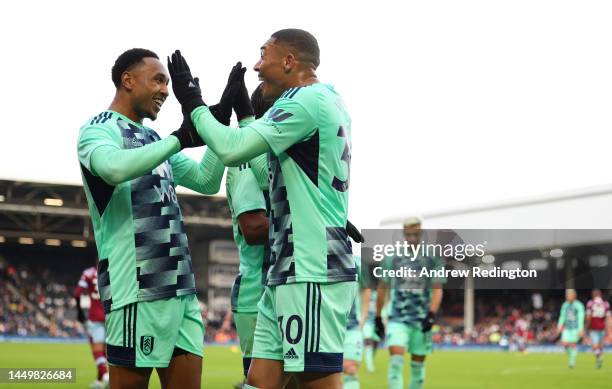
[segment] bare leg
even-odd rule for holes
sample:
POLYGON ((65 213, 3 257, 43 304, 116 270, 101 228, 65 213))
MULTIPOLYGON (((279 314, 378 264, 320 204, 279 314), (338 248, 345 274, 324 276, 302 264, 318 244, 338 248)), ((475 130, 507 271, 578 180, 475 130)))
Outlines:
POLYGON ((150 368, 131 368, 110 365, 110 387, 113 389, 147 389, 152 369, 150 368))
POLYGON ((202 357, 189 353, 173 356, 167 368, 158 368, 157 371, 160 379, 161 385, 163 389, 177 388, 184 389, 201 389, 202 363, 202 357))

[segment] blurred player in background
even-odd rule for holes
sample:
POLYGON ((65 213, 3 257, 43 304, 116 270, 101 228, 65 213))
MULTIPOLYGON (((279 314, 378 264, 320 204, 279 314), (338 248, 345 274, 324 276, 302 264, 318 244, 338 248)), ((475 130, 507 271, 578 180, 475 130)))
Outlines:
MULTIPOLYGON (((385 296, 389 290, 390 296, 390 310, 387 331, 386 344, 389 348, 390 356, 388 375, 388 388, 393 389, 404 389, 403 378, 404 354, 408 351, 411 355, 411 368, 409 389, 422 389, 425 378, 425 360, 427 355, 431 353, 433 346, 431 329, 435 321, 435 316, 439 309, 443 295, 442 284, 447 281, 443 278, 435 278, 421 277, 403 278, 380 279, 377 293, 376 326, 377 333, 382 340, 385 331, 381 316, 381 312, 385 302, 385 296)), ((419 274, 422 268, 426 268, 430 270, 441 269, 443 265, 442 258, 417 255, 411 256, 385 258, 384 267, 388 269, 399 269, 403 267, 414 269, 419 274)), ((420 244, 422 240, 421 220, 417 218, 410 218, 404 221, 404 236, 407 242, 412 245, 420 244)))
POLYGON ((74 292, 74 297, 76 301, 78 320, 85 326, 97 370, 97 380, 90 385, 90 388, 95 389, 104 388, 108 387, 109 379, 106 356, 105 343, 105 315, 100 298, 98 289, 97 268, 93 266, 84 270, 79 280, 74 292), (87 295, 90 299, 90 307, 86 318, 83 310, 81 306, 81 295, 87 295))
POLYGON ((583 304, 577 299, 577 295, 575 289, 568 289, 566 292, 566 300, 562 305, 557 327, 558 332, 561 333, 561 343, 564 347, 568 356, 568 364, 569 368, 574 368, 576 364, 577 354, 577 346, 584 334, 585 309, 583 304))
MULTIPOLYGON (((81 127, 78 139, 78 157, 99 257, 98 271, 100 296, 106 315, 106 342, 111 387, 147 388, 153 367, 157 370, 163 388, 200 388, 202 365, 204 326, 196 292, 195 278, 181 210, 175 190, 177 184, 204 194, 216 193, 220 187, 210 184, 211 178, 219 168, 222 174, 224 167, 212 153, 206 153, 199 164, 182 153, 182 149, 203 145, 186 113, 179 129, 163 139, 152 129, 143 124, 144 119, 155 120, 168 94, 169 74, 155 53, 145 49, 131 49, 121 54, 116 60, 111 72, 115 95, 108 109, 91 118, 81 127)), ((236 88, 232 72, 219 104, 209 107, 214 119, 229 124, 236 88)))
MULTIPOLYGON (((377 299, 377 289, 373 288, 371 291, 368 312, 368 316, 363 327, 364 345, 364 360, 367 373, 375 373, 375 367, 374 360, 379 344, 382 340, 377 334, 375 328, 375 323, 377 299)), ((387 321, 389 304, 388 303, 388 296, 386 296, 384 305, 381 312, 381 317, 384 323, 387 321)))
POLYGON ((593 353, 595 354, 597 368, 601 368, 603 364, 603 353, 606 331, 606 321, 609 316, 610 318, 610 304, 602 298, 602 292, 598 289, 594 289, 592 292, 592 299, 587 302, 586 311, 586 319, 592 346, 593 353))
POLYGON ((343 386, 344 389, 359 389, 360 385, 358 377, 359 366, 362 358, 363 348, 363 328, 368 315, 368 305, 371 295, 370 279, 368 270, 361 271, 361 257, 355 256, 359 277, 358 281, 360 292, 356 297, 348 317, 347 326, 347 331, 345 337, 344 349, 343 386))

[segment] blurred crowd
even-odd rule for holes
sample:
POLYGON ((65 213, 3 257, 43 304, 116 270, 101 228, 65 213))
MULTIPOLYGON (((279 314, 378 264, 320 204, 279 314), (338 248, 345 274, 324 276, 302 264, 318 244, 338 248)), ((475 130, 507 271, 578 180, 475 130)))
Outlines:
POLYGON ((56 282, 49 270, 36 271, 24 265, 13 266, 0 258, 0 335, 39 336, 64 337, 76 337, 81 336, 81 330, 76 318, 75 303, 72 297, 72 291, 67 285, 56 282))

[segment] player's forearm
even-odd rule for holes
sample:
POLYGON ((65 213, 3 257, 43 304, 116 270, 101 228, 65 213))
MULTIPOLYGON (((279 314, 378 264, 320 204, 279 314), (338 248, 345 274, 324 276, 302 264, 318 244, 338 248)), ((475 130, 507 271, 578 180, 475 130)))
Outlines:
POLYGON ((152 170, 180 150, 180 144, 177 138, 172 135, 162 140, 149 144, 145 146, 132 149, 120 149, 108 146, 104 146, 100 147, 94 151, 91 157, 91 166, 96 175, 100 176, 106 183, 113 186, 135 178, 139 177, 152 170))
POLYGON ((369 307, 369 302, 371 298, 371 289, 369 288, 364 288, 361 292, 361 308, 360 321, 360 325, 363 325, 367 319, 369 307))
POLYGON ((388 285, 386 283, 382 282, 378 285, 377 291, 376 312, 376 316, 380 316, 385 303, 385 300, 388 289, 388 285))
POLYGON ((237 166, 250 160, 257 156, 269 151, 269 146, 259 134, 248 126, 241 129, 237 129, 223 125, 217 121, 206 106, 201 106, 194 110, 191 115, 192 120, 200 136, 204 141, 218 156, 225 166, 237 166))
POLYGON ((434 313, 437 313, 440 307, 442 300, 443 294, 443 290, 441 285, 434 285, 432 290, 432 294, 431 299, 429 310, 434 313))
MULTIPOLYGON (((269 188, 269 183, 268 158, 267 154, 262 154, 255 157, 249 161, 253 173, 258 183, 260 189, 265 190, 269 188)), ((241 128, 246 127, 250 124, 256 120, 253 116, 249 116, 239 121, 239 127, 241 128)))
POLYGON ((225 167, 221 161, 213 151, 208 147, 200 163, 198 164, 194 163, 187 173, 177 180, 177 184, 188 188, 202 194, 206 194, 210 195, 215 194, 219 191, 221 182, 225 167))

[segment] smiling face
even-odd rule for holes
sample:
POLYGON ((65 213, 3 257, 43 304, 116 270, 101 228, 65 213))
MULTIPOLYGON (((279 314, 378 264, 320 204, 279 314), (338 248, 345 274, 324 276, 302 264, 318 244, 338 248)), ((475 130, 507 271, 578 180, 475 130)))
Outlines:
POLYGON ((130 102, 135 113, 141 118, 147 118, 155 120, 165 100, 168 96, 168 90, 169 76, 166 69, 158 59, 150 57, 145 57, 139 63, 123 73, 122 78, 122 86, 129 92, 130 102))
POLYGON ((259 73, 259 79, 262 83, 262 92, 264 100, 272 100, 278 98, 287 88, 287 83, 291 69, 294 67, 296 62, 295 57, 284 45, 275 43, 275 38, 271 38, 260 48, 261 52, 260 60, 254 65, 254 70, 259 73))

